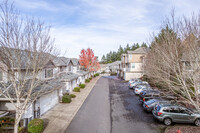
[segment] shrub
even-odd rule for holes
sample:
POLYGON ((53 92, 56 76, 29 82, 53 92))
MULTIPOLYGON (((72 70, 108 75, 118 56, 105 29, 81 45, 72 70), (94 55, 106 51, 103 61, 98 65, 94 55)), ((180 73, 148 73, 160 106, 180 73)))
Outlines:
POLYGON ((96 75, 93 76, 96 77, 96 75))
POLYGON ((107 72, 104 71, 102 72, 101 73, 101 74, 105 74, 107 72))
POLYGON ((33 119, 33 121, 32 119, 28 125, 28 132, 31 133, 42 133, 44 126, 44 121, 41 119, 33 119))
POLYGON ((111 72, 110 75, 113 76, 117 75, 117 73, 115 72, 111 72))
POLYGON ((85 79, 85 82, 88 83, 91 81, 89 79, 85 79))
POLYGON ((80 88, 85 88, 85 84, 80 84, 80 86, 79 84, 80 88))
POLYGON ((96 76, 99 76, 99 73, 96 73, 96 76))
POLYGON ((75 98, 77 96, 74 94, 70 94, 71 99, 72 98, 75 98))
POLYGON ((92 77, 90 77, 89 80, 92 80, 92 77))
POLYGON ((70 103, 71 101, 71 96, 69 95, 64 95, 62 98, 62 102, 65 103, 70 103))
POLYGON ((73 91, 76 92, 80 92, 80 87, 75 87, 73 91))

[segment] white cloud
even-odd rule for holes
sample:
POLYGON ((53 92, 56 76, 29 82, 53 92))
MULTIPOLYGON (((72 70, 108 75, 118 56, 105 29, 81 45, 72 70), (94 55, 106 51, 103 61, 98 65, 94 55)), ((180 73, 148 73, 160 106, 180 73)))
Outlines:
MULTIPOLYGON (((120 45, 126 45, 127 43, 131 44, 137 42, 141 42, 145 41, 149 39, 149 35, 153 32, 157 33, 160 27, 162 21, 165 16, 170 14, 170 10, 174 7, 178 16, 183 14, 190 15, 192 11, 197 12, 199 8, 200 1, 194 0, 126 0, 98 0, 100 1, 92 0, 74 0, 68 3, 68 1, 60 1, 36 0, 31 1, 23 0, 16 0, 16 2, 21 8, 43 11, 45 10, 47 14, 44 18, 55 18, 53 23, 53 28, 51 33, 53 37, 55 37, 57 45, 61 51, 62 55, 66 50, 66 56, 73 57, 78 57, 81 49, 90 47, 90 48, 94 49, 95 54, 101 57, 102 55, 107 53, 111 50, 117 50, 120 45), (62 17, 57 18, 57 15, 62 17)), ((40 14, 36 14, 36 15, 40 16, 40 14)))

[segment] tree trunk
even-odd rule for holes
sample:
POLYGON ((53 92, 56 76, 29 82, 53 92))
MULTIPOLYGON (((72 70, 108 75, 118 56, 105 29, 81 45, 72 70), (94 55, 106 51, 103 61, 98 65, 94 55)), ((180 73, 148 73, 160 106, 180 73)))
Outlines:
POLYGON ((14 129, 14 133, 18 133, 18 128, 20 120, 21 119, 19 113, 17 109, 16 108, 15 120, 14 129))
POLYGON ((14 133, 18 133, 18 124, 20 124, 15 122, 14 129, 14 133))

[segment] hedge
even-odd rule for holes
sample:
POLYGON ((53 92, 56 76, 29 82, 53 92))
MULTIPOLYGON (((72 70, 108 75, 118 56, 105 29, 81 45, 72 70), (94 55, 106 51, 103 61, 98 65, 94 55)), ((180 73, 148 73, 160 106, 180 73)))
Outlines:
POLYGON ((80 92, 80 87, 75 87, 73 91, 76 92, 80 92))
POLYGON ((85 84, 80 84, 80 86, 79 84, 80 88, 85 88, 85 84))
POLYGON ((88 79, 86 79, 85 82, 88 83, 91 81, 88 79))
POLYGON ((62 102, 65 103, 70 103, 71 101, 71 96, 69 95, 64 95, 62 98, 62 102))
POLYGON ((70 94, 71 99, 72 98, 75 98, 77 96, 74 94, 70 94))
POLYGON ((28 132, 31 133, 42 133, 42 132, 44 128, 44 121, 41 119, 33 119, 33 121, 32 119, 28 125, 28 132))
POLYGON ((99 73, 96 73, 96 76, 99 76, 99 73))

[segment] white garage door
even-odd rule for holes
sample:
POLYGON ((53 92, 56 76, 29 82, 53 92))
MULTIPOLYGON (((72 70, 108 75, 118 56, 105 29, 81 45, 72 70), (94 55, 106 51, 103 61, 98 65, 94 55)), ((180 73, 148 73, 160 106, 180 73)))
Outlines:
POLYGON ((54 91, 41 97, 40 100, 40 114, 42 115, 57 104, 58 102, 57 90, 54 91))

